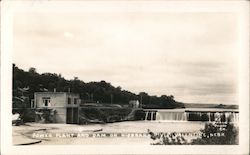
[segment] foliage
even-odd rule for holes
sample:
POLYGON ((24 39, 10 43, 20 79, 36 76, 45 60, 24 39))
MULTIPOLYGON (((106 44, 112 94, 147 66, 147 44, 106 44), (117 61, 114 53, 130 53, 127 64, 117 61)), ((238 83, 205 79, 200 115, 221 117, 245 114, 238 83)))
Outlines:
POLYGON ((165 133, 158 133, 158 134, 148 131, 150 135, 151 139, 155 140, 156 142, 151 144, 154 145, 234 145, 238 144, 238 130, 234 125, 234 124, 229 122, 225 123, 218 122, 215 122, 211 123, 207 123, 205 124, 205 128, 201 130, 201 138, 194 139, 190 142, 186 142, 188 141, 181 135, 176 134, 178 133, 163 134, 165 133))
POLYGON ((221 144, 228 145, 233 145, 238 144, 238 130, 234 125, 234 124, 229 122, 225 123, 216 122, 214 123, 208 123, 206 124, 204 129, 202 131, 201 129, 202 135, 202 137, 197 139, 193 140, 191 144, 202 145, 223 145, 221 144))
POLYGON ((182 135, 178 135, 178 134, 174 132, 169 134, 161 133, 156 134, 152 132, 151 133, 148 129, 148 132, 150 136, 150 138, 156 141, 157 142, 152 143, 152 145, 181 145, 188 144, 184 137, 182 135))
POLYGON ((24 110, 19 113, 21 113, 20 117, 23 123, 28 122, 34 122, 35 120, 36 115, 34 110, 25 109, 21 109, 24 110))
POLYGON ((42 112, 42 116, 45 120, 45 123, 52 123, 53 121, 53 116, 51 112, 51 109, 43 109, 42 112))
POLYGON ((104 81, 96 82, 92 82, 86 83, 78 79, 78 77, 75 77, 71 80, 67 80, 63 78, 61 74, 49 73, 45 73, 39 74, 36 69, 32 67, 27 71, 20 69, 13 63, 13 108, 30 108, 30 101, 34 96, 34 92, 53 91, 55 90, 59 92, 68 92, 69 90, 74 93, 79 93, 82 100, 101 103, 111 103, 111 97, 113 104, 128 104, 130 100, 142 100, 143 106, 145 108, 172 108, 183 107, 183 104, 175 101, 173 96, 163 95, 159 97, 155 96, 151 96, 144 92, 137 94, 131 92, 126 90, 122 90, 121 86, 115 87, 109 83, 104 81), (14 98, 25 98, 27 101, 18 101, 14 98), (18 91, 22 89, 25 91, 18 91))

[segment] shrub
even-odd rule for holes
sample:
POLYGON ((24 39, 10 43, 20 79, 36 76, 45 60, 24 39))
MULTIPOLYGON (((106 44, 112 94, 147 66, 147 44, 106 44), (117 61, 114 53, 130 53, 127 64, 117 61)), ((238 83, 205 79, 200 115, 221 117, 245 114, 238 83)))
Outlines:
POLYGON ((30 122, 34 122, 35 120, 36 115, 34 110, 26 109, 24 109, 24 110, 20 112, 20 117, 23 123, 30 122))
POLYGON ((202 132, 202 134, 201 138, 194 139, 191 144, 196 145, 234 145, 238 144, 238 130, 234 125, 233 123, 228 123, 230 122, 224 123, 214 122, 216 123, 208 123, 206 124, 204 129, 200 131, 202 132))
POLYGON ((174 133, 167 134, 161 133, 156 134, 152 132, 148 131, 150 138, 156 141, 155 143, 152 143, 152 145, 202 145, 237 145, 238 143, 238 128, 234 126, 234 124, 229 122, 225 123, 217 122, 213 122, 215 123, 206 123, 204 129, 200 130, 201 132, 201 138, 199 138, 195 139, 188 143, 186 139, 182 136, 174 132, 174 133))
POLYGON ((151 139, 155 140, 156 142, 150 144, 155 145, 181 145, 188 144, 186 139, 182 136, 177 134, 177 133, 174 132, 169 134, 165 133, 160 133, 156 134, 152 132, 151 133, 148 129, 149 134, 151 139))

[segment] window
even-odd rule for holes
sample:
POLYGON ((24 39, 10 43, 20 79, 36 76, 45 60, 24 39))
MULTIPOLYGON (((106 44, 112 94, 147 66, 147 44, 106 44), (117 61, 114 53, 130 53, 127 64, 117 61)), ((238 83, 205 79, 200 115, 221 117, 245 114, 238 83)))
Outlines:
POLYGON ((68 98, 68 104, 71 104, 71 98, 68 98))
POLYGON ((74 98, 74 104, 77 104, 77 98, 74 98))
POLYGON ((44 106, 48 106, 48 103, 50 103, 50 97, 44 97, 42 98, 43 100, 44 106))

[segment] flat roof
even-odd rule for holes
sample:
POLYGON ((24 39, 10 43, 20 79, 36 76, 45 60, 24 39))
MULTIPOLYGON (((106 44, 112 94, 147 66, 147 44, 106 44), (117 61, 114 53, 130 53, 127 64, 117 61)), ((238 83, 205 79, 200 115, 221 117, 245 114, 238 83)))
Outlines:
POLYGON ((33 94, 71 94, 80 95, 78 93, 64 92, 36 92, 33 94))

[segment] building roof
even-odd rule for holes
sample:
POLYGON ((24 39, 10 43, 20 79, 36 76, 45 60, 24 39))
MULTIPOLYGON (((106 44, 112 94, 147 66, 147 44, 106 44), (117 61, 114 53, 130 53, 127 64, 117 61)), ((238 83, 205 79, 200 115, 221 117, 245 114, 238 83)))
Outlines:
POLYGON ((64 92, 36 92, 33 94, 69 94, 80 95, 78 93, 64 92))

